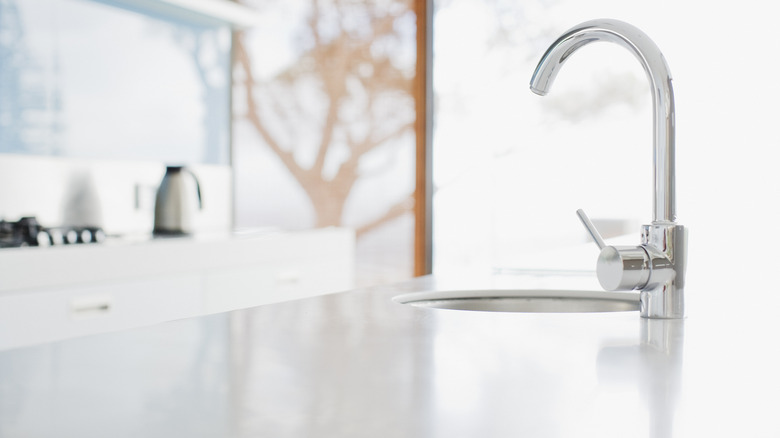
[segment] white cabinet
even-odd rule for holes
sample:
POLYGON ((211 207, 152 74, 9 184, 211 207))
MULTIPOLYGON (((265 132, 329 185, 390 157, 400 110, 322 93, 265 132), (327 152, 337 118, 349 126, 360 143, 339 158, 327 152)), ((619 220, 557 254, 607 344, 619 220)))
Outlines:
POLYGON ((203 309, 206 314, 301 298, 333 292, 348 290, 353 287, 354 267, 354 234, 350 231, 339 229, 326 229, 309 232, 294 233, 263 239, 262 244, 233 245, 231 257, 234 261, 217 269, 211 269, 204 272, 203 309))
POLYGON ((0 252, 0 350, 88 334, 131 328, 177 319, 352 289, 354 272, 354 232, 344 229, 332 228, 291 233, 269 233, 258 235, 209 236, 205 238, 153 240, 142 242, 56 248, 33 248, 5 249, 0 252))
POLYGON ((194 275, 181 275, 161 278, 46 289, 5 294, 0 297, 0 348, 9 348, 62 339, 88 334, 111 331, 152 324, 201 314, 201 300, 198 292, 200 287, 198 277, 194 275))

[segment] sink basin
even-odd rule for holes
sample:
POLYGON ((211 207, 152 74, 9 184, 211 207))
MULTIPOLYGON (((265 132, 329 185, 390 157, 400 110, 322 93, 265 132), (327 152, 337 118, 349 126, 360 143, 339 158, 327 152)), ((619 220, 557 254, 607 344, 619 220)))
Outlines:
POLYGON ((635 292, 621 292, 562 290, 466 290, 462 291, 439 291, 410 293, 397 296, 392 299, 400 303, 425 308, 478 311, 542 313, 577 313, 638 311, 640 307, 639 294, 635 292))

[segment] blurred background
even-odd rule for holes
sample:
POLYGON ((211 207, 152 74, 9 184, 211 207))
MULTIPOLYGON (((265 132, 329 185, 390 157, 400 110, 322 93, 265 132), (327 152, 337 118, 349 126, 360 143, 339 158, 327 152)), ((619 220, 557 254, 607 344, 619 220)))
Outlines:
POLYGON ((705 237, 719 234, 721 218, 750 224, 729 252, 750 251, 769 266, 772 254, 764 245, 778 212, 776 102, 780 99, 779 66, 770 53, 776 7, 759 1, 702 5, 693 1, 629 3, 616 0, 482 0, 392 1, 244 0, 239 3, 256 12, 252 26, 236 30, 204 20, 169 16, 140 1, 0 0, 0 217, 10 220, 33 213, 44 223, 95 223, 114 234, 150 231, 154 192, 166 164, 185 164, 197 171, 208 194, 201 229, 307 229, 339 225, 357 230, 357 285, 392 282, 430 271, 443 274, 549 270, 579 272, 592 271, 595 252, 573 212, 583 207, 607 237, 635 241, 641 224, 651 220, 652 174, 652 116, 648 82, 640 65, 624 48, 608 44, 591 45, 571 58, 546 98, 529 93, 528 82, 540 55, 555 38, 574 24, 598 17, 616 18, 638 26, 659 45, 672 71, 677 113, 678 220, 692 229, 692 247, 712 255, 722 243, 705 237))

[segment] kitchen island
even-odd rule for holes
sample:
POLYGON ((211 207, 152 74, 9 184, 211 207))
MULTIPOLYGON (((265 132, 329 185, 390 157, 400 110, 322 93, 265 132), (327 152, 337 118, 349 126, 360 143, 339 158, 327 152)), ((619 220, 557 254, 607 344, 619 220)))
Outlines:
MULTIPOLYGON (((774 417, 780 407, 780 361, 777 354, 768 307, 749 314, 691 311, 685 320, 645 320, 635 312, 556 314, 477 312, 417 308, 392 301, 397 294, 462 286, 505 287, 514 281, 483 280, 446 282, 431 275, 400 284, 320 296, 20 348, 0 351, 0 436, 7 437, 426 437, 610 437, 779 436, 780 426, 774 417)), ((547 286, 544 279, 535 278, 533 286, 547 286)))

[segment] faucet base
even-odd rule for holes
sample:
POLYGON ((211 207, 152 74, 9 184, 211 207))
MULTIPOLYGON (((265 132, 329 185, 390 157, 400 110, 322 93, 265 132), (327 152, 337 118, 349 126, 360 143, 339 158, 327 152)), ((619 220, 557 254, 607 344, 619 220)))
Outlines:
POLYGON ((640 317, 650 319, 680 319, 684 318, 683 294, 681 290, 673 291, 661 290, 657 291, 640 291, 640 317))
POLYGON ((687 231, 684 226, 674 224, 657 222, 650 225, 644 225, 642 229, 642 245, 651 255, 651 281, 640 293, 640 315, 645 318, 662 319, 680 319, 684 317, 684 293, 687 250, 687 231))

